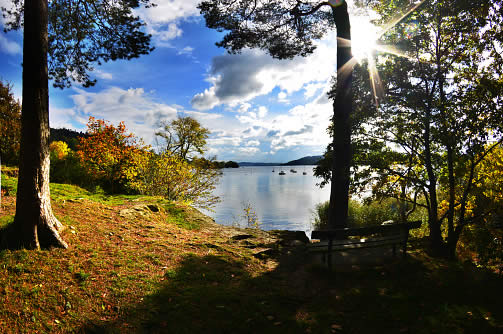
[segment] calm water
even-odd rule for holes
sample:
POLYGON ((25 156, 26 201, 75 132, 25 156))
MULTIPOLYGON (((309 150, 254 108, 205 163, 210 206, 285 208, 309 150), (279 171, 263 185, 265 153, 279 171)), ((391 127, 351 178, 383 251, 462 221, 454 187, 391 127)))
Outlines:
POLYGON ((321 181, 313 176, 313 166, 297 166, 293 167, 298 173, 290 173, 291 167, 243 167, 235 169, 223 169, 223 175, 215 192, 223 200, 214 208, 215 212, 205 212, 219 223, 225 225, 245 224, 243 208, 249 203, 257 215, 260 223, 260 228, 266 230, 278 229, 311 231, 312 212, 316 204, 328 200, 330 195, 329 186, 321 189, 315 184, 321 181), (278 175, 281 169, 285 171, 286 175, 278 175), (303 175, 304 170, 308 175, 303 175))

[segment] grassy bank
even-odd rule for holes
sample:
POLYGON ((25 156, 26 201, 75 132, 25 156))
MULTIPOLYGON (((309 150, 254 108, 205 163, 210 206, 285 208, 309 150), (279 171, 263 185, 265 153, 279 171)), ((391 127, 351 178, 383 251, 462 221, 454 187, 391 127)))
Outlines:
MULTIPOLYGON (((46 333, 71 332, 94 333, 286 333, 501 333, 503 329, 501 299, 502 278, 475 268, 429 258, 422 250, 420 239, 413 242, 409 259, 375 267, 348 268, 331 273, 310 261, 303 246, 291 241, 283 234, 219 226, 196 210, 157 198, 134 196, 109 196, 89 193, 73 186, 52 184, 53 210, 66 227, 62 237, 70 244, 69 250, 17 251, 3 250, 0 256, 0 333, 46 333)), ((14 191, 2 199, 0 225, 5 227, 12 219, 15 208, 14 191)))

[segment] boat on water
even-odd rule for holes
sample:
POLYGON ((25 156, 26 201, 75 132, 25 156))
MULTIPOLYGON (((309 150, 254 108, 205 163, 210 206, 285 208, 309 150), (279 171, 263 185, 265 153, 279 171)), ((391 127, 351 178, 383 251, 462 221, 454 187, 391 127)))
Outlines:
POLYGON ((287 174, 283 171, 280 171, 279 174, 280 175, 284 175, 287 174))
POLYGON ((274 173, 275 171, 273 168, 272 172, 274 173))
POLYGON ((304 170, 303 175, 307 175, 307 171, 306 173, 304 170))
POLYGON ((293 169, 290 169, 290 172, 293 173, 297 173, 297 171, 293 169))

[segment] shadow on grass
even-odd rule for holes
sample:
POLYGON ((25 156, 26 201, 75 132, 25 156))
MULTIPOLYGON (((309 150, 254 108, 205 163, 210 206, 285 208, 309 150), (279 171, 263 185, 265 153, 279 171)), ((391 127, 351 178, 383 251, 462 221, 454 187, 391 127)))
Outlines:
POLYGON ((286 256, 277 256, 278 265, 274 270, 256 276, 246 268, 247 263, 222 256, 188 256, 176 270, 166 272, 165 279, 156 293, 122 311, 120 317, 114 322, 91 322, 79 330, 85 333, 378 333, 503 333, 501 299, 502 279, 481 271, 446 262, 428 262, 427 258, 418 255, 391 264, 340 271, 334 274, 321 267, 308 264, 305 252, 299 251, 286 256))

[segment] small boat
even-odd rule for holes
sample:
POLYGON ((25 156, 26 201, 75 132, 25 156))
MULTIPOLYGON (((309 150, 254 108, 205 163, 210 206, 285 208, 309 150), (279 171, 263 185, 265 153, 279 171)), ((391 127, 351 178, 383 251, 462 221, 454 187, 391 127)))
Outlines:
POLYGON ((287 174, 283 171, 280 171, 279 174, 280 175, 284 175, 287 174))
POLYGON ((293 173, 297 173, 297 171, 293 169, 290 169, 290 172, 293 173))
POLYGON ((307 171, 306 173, 304 170, 303 175, 307 175, 307 171))
POLYGON ((273 168, 272 172, 274 173, 275 171, 273 168))

